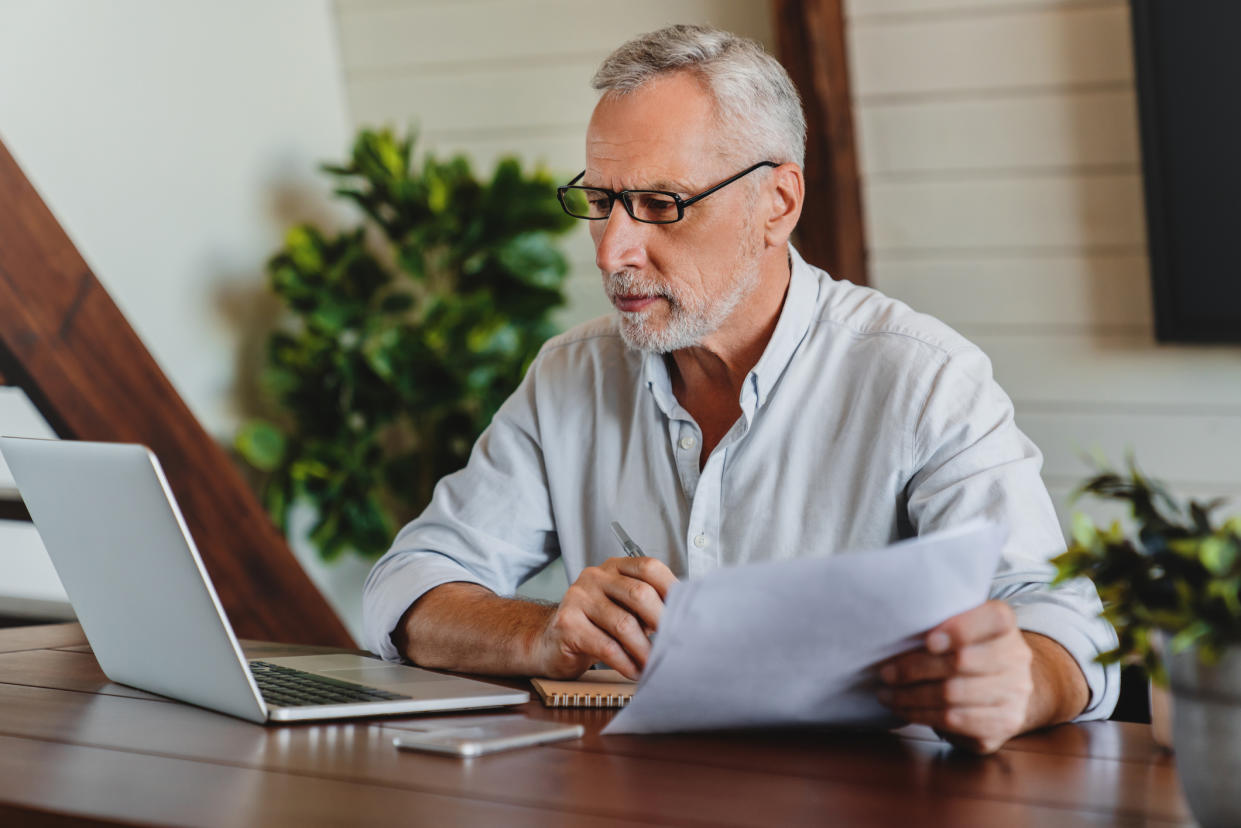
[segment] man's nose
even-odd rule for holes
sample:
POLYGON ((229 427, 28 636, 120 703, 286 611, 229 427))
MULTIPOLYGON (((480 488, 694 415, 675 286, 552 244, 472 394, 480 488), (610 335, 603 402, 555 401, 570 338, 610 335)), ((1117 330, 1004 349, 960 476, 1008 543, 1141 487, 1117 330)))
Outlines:
POLYGON ((596 251, 596 265, 604 274, 630 269, 642 269, 646 264, 645 240, 652 225, 634 220, 618 200, 607 219, 593 223, 603 227, 595 233, 596 251))

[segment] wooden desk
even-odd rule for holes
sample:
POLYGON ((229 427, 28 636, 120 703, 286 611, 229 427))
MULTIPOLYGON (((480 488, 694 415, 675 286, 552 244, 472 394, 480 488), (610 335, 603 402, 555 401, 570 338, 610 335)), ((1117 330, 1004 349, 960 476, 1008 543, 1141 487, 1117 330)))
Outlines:
MULTIPOLYGON (((847 734, 810 731, 603 738, 598 732, 612 714, 606 711, 551 711, 534 701, 521 710, 532 717, 581 722, 588 728, 585 739, 465 760, 395 751, 390 740, 412 718, 262 727, 107 682, 76 624, 0 630, 0 824, 64 824, 77 821, 211 825, 400 824, 509 826, 663 824, 784 826, 797 824, 1002 826, 1035 825, 1191 824, 1171 759, 1155 746, 1145 725, 1105 722, 1059 728, 1015 740, 993 758, 957 754, 922 727, 892 733, 847 734)), ((299 648, 248 644, 252 655, 271 655, 299 648)))

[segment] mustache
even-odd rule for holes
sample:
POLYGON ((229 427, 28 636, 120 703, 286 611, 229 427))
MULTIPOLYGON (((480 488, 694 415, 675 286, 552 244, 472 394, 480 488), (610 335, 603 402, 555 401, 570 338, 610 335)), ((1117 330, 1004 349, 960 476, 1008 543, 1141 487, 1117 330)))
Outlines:
POLYGON ((640 295, 657 296, 670 300, 674 300, 675 296, 668 286, 657 282, 650 282, 643 279, 636 271, 626 270, 602 274, 605 290, 609 297, 640 295))

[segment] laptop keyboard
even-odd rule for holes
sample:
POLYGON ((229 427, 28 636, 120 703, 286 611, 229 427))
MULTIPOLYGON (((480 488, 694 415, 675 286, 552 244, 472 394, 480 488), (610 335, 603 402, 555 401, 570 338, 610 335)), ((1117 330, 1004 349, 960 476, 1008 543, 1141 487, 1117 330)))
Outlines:
POLYGON ((338 680, 260 661, 252 661, 248 665, 265 701, 274 706, 286 707, 358 703, 406 699, 411 697, 357 684, 338 680))

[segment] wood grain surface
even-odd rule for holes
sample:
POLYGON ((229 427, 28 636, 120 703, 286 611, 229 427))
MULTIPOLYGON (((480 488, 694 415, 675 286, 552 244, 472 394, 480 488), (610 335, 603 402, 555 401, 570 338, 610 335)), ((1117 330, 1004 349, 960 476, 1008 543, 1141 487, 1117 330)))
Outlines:
MULTIPOLYGON (((516 710, 483 713, 583 723, 584 739, 465 760, 393 750, 391 739, 427 716, 262 727, 110 683, 82 647, 55 648, 72 639, 72 624, 37 629, 0 631, 0 819, 11 813, 55 823, 66 816, 131 823, 226 824, 371 824, 398 819, 415 824, 562 824, 791 825, 832 823, 878 825, 1173 825, 1190 823, 1171 759, 1153 744, 1147 726, 1105 722, 1055 728, 1015 740, 993 757, 979 758, 955 752, 923 727, 892 732, 846 732, 817 729, 654 736, 601 736, 612 711, 549 709, 534 701, 516 710)), ((290 652, 289 647, 247 642, 248 654, 290 652)))

